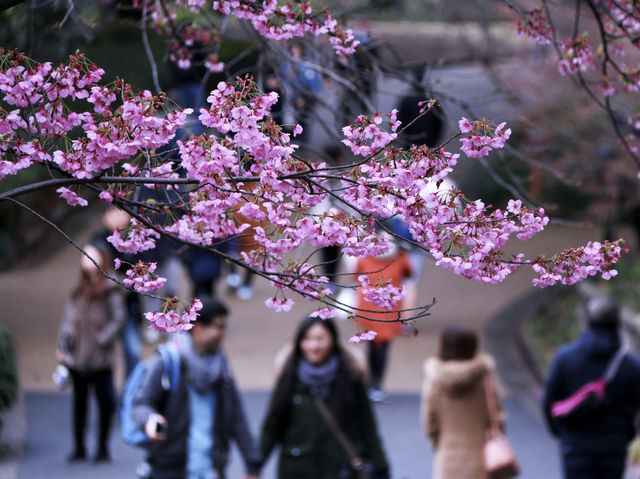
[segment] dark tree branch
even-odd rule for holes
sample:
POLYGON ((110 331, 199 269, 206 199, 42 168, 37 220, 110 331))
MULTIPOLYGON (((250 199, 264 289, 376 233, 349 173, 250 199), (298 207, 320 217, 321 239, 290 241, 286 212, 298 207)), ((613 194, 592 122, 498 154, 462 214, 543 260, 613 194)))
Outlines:
POLYGON ((12 7, 24 2, 26 0, 0 0, 0 12, 3 11, 7 10, 12 7))

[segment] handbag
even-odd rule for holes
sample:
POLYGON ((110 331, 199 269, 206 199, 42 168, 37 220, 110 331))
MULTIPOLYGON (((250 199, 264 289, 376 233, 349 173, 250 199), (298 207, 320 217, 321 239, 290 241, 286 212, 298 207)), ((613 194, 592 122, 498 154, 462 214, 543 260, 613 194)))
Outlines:
POLYGON ((319 397, 314 395, 313 400, 318 410, 349 458, 351 468, 356 472, 358 479, 373 479, 374 475, 372 466, 360 457, 351 443, 338 424, 333 415, 323 400, 319 397))
POLYGON ((485 469, 489 479, 509 479, 517 476, 520 471, 519 465, 512 448, 506 437, 499 427, 499 422, 495 391, 494 391, 489 374, 486 374, 484 381, 484 387, 489 414, 490 425, 487 432, 487 437, 483 452, 485 469))
POLYGON ((621 347, 610 361, 603 377, 597 380, 591 381, 584 385, 568 398, 552 403, 551 408, 551 417, 559 424, 570 429, 583 424, 587 423, 591 420, 596 419, 606 403, 605 392, 607 384, 613 380, 621 363, 625 353, 624 349, 621 347))
POLYGON ((625 471, 622 479, 640 479, 640 437, 636 436, 632 441, 628 447, 627 452, 627 456, 625 466, 625 471))

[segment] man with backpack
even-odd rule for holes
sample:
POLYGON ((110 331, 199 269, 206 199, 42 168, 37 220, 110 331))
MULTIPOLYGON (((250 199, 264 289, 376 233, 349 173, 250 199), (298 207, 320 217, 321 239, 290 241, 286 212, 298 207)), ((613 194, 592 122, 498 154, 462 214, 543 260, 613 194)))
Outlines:
POLYGON ((561 348, 552 362, 542 398, 542 407, 551 432, 559 438, 565 479, 619 479, 623 476, 627 446, 634 436, 634 418, 640 406, 640 358, 624 350, 618 332, 620 321, 619 305, 615 300, 603 296, 590 299, 586 305, 587 328, 576 341, 561 348), (599 380, 605 383, 603 400, 593 397, 582 399, 576 392, 599 380), (569 403, 569 411, 564 412, 562 406, 569 403), (580 417, 575 420, 569 414, 580 417))
POLYGON ((221 346, 224 339, 228 311, 225 305, 214 299, 204 299, 200 315, 189 334, 179 335, 160 353, 151 358, 146 371, 135 394, 131 410, 133 421, 139 429, 143 430, 150 441, 146 444, 148 469, 146 477, 153 479, 224 479, 230 451, 230 440, 235 441, 243 457, 246 468, 246 479, 257 479, 261 465, 261 457, 256 443, 249 429, 247 419, 232 374, 221 346), (169 371, 172 361, 166 358, 172 354, 176 356, 177 349, 179 371, 169 371))

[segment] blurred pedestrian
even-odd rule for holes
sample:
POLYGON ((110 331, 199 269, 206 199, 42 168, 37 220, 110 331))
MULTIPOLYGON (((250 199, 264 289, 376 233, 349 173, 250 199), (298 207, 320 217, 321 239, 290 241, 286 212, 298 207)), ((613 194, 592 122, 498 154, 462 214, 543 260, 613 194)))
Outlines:
POLYGON ((285 100, 293 117, 289 120, 285 118, 285 122, 291 121, 300 125, 304 130, 296 138, 296 143, 303 144, 308 143, 311 116, 317 102, 318 95, 322 93, 322 76, 304 63, 314 63, 304 55, 302 43, 294 42, 290 48, 290 58, 281 65, 279 72, 280 81, 286 96, 285 100))
MULTIPOLYGON (((267 228, 268 222, 267 218, 260 220, 244 216, 241 213, 235 214, 237 226, 248 225, 242 232, 224 241, 223 245, 230 256, 234 256, 241 262, 244 255, 253 256, 262 249, 259 244, 254 237, 257 227, 267 228)), ((252 299, 254 292, 252 284, 255 274, 251 268, 245 268, 241 275, 238 271, 239 267, 231 261, 230 265, 230 273, 227 278, 227 283, 231 291, 235 291, 238 298, 244 300, 252 299)), ((247 185, 240 188, 247 192, 235 208, 236 212, 247 204, 262 205, 262 198, 255 191, 256 185, 247 185)), ((261 207, 262 212, 266 215, 267 211, 261 207)))
MULTIPOLYGON (((125 380, 142 357, 142 339, 140 331, 142 320, 140 295, 132 290, 123 290, 125 301, 126 321, 121 333, 121 337, 125 361, 125 380)), ((90 244, 101 250, 107 251, 111 259, 118 258, 125 262, 120 271, 123 275, 129 267, 137 262, 136 255, 128 253, 120 253, 106 239, 113 234, 116 229, 123 230, 130 226, 130 214, 112 205, 106 208, 102 216, 102 227, 92 234, 90 244)))
POLYGON ((428 94, 422 84, 422 78, 424 74, 424 68, 417 68, 412 72, 413 76, 411 83, 411 88, 400 100, 397 117, 402 123, 402 128, 407 127, 399 137, 399 143, 403 148, 408 149, 412 145, 418 146, 423 145, 433 149, 439 140, 444 126, 444 113, 438 103, 432 110, 421 116, 420 110, 424 107, 418 103, 429 101, 428 94))
MULTIPOLYGON (((200 247, 192 246, 184 247, 182 254, 182 259, 186 267, 192 286, 191 294, 195 297, 205 296, 217 296, 217 284, 222 272, 223 264, 223 258, 217 254, 200 247)), ((235 239, 228 238, 212 245, 210 248, 230 256, 236 256, 235 249, 235 239)))
MULTIPOLYGON (((362 287, 357 289, 357 307, 363 310, 358 318, 359 325, 362 329, 375 332, 376 336, 368 345, 368 360, 370 380, 370 387, 369 394, 371 399, 377 402, 386 400, 387 396, 382 387, 391 341, 403 333, 403 324, 398 321, 399 313, 387 311, 383 307, 373 304, 366 300, 362 287)), ((381 233, 386 235, 391 246, 387 252, 382 255, 359 258, 356 262, 355 275, 366 275, 371 285, 389 281, 391 285, 397 288, 402 287, 407 279, 411 277, 413 273, 408 252, 404 249, 399 247, 398 241, 389 234, 381 233)), ((403 309, 405 301, 400 301, 394 309, 403 309)))
POLYGON ((619 479, 623 476, 627 446, 634 437, 634 418, 640 407, 640 358, 623 350, 618 330, 620 323, 620 308, 618 303, 611 298, 602 296, 589 299, 585 309, 587 328, 577 340, 560 348, 553 361, 546 381, 542 401, 542 407, 549 429, 559 439, 565 479, 619 479), (572 395, 587 383, 603 378, 606 370, 618 354, 624 354, 615 373, 605 388, 605 400, 599 412, 575 425, 568 426, 553 418, 551 410, 553 404, 572 395))
POLYGON ((276 445, 281 445, 277 479, 322 479, 327 478, 354 479, 362 477, 355 470, 362 467, 371 472, 370 478, 379 479, 389 479, 389 466, 378 434, 376 422, 366 391, 363 373, 339 343, 336 327, 332 320, 308 316, 299 325, 292 350, 285 362, 274 389, 262 430, 261 443, 262 454, 266 460, 276 445))
POLYGON ((440 348, 438 356, 430 358, 426 361, 424 369, 425 373, 421 397, 421 417, 423 425, 435 451, 435 458, 432 478, 437 479, 489 479, 484 464, 483 453, 488 431, 493 425, 503 429, 501 414, 502 409, 496 393, 494 378, 494 360, 486 354, 478 352, 478 338, 475 332, 464 326, 453 324, 445 329, 440 339, 440 348), (495 396, 498 413, 497 424, 493 424, 488 402, 495 396))
POLYGON ((230 452, 230 440, 235 441, 243 457, 247 471, 245 479, 257 478, 261 464, 261 459, 257 445, 249 429, 246 415, 225 354, 222 348, 229 312, 224 304, 213 298, 203 298, 199 316, 189 333, 178 335, 171 346, 179 350, 181 366, 177 382, 167 391, 164 361, 159 353, 154 356, 134 402, 133 415, 139 426, 154 443, 148 451, 147 462, 149 469, 147 477, 151 479, 224 479, 230 452))
POLYGON ((109 439, 115 404, 115 395, 113 383, 114 345, 125 322, 124 302, 121 289, 105 277, 99 270, 96 263, 106 272, 111 271, 111 261, 106 252, 87 244, 84 249, 87 256, 82 257, 79 276, 66 303, 60 328, 56 354, 57 360, 68 368, 73 386, 73 426, 74 448, 67 460, 72 462, 86 459, 85 435, 89 389, 93 390, 98 404, 99 422, 97 449, 93 458, 94 462, 110 461, 109 439))

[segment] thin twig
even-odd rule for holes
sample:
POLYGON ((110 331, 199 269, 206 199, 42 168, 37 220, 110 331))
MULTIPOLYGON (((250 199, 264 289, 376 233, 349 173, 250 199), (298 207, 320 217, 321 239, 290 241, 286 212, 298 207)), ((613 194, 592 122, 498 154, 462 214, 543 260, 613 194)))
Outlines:
POLYGON ((147 29, 147 5, 146 1, 142 3, 144 3, 141 28, 143 44, 144 44, 145 52, 149 61, 151 68, 154 87, 158 95, 162 90, 159 84, 158 71, 154 56, 152 51, 148 40, 147 29))

